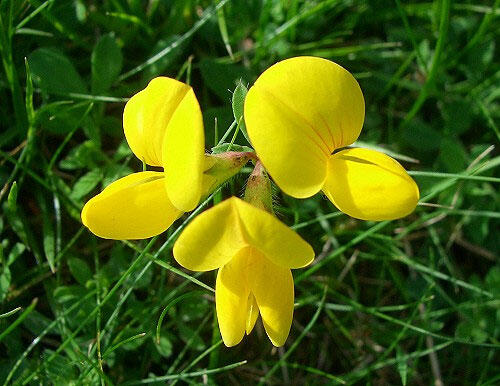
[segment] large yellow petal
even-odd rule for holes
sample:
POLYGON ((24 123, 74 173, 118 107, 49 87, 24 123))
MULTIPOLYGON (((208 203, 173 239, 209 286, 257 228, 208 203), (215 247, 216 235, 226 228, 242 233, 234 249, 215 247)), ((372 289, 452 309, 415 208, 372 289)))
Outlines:
POLYGON ((248 245, 255 247, 270 259, 273 263, 286 268, 301 268, 310 264, 314 258, 314 252, 311 246, 295 232, 279 220, 273 215, 264 210, 255 207, 246 202, 235 197, 233 197, 225 201, 231 201, 238 215, 245 232, 245 239, 248 245))
POLYGON ((199 202, 202 192, 202 183, 204 164, 204 131, 201 111, 193 90, 190 88, 178 105, 169 122, 163 142, 163 164, 165 171, 167 192, 172 203, 178 208, 186 212, 194 209, 199 202))
POLYGON ((173 254, 179 264, 188 269, 195 271, 206 271, 215 269, 221 267, 231 260, 236 253, 246 246, 245 237, 241 225, 238 212, 234 208, 233 201, 230 199, 222 202, 198 215, 183 231, 174 245, 173 254))
POLYGON ((173 79, 165 77, 158 77, 151 80, 145 89, 136 94, 129 100, 125 106, 123 117, 123 125, 126 138, 129 145, 132 150, 137 157, 150 165, 157 166, 163 166, 162 158, 163 142, 164 136, 168 125, 172 117, 185 97, 191 89, 191 87, 183 83, 173 79))
POLYGON ((165 231, 182 213, 171 204, 165 190, 163 173, 149 171, 131 174, 114 182, 107 187, 98 195, 89 200, 84 207, 81 214, 83 224, 93 233, 102 238, 122 240, 127 239, 142 239, 151 237, 165 231))
POLYGON ((251 292, 255 297, 262 319, 266 332, 273 345, 278 347, 284 345, 289 333, 293 317, 294 299, 294 291, 293 278, 290 269, 285 268, 274 264, 258 251, 253 249, 248 259, 247 271, 248 273, 248 285, 251 292))
POLYGON ((390 220, 406 216, 414 210, 419 200, 419 192, 418 187, 414 181, 400 164, 389 156, 374 150, 361 148, 354 148, 341 151, 335 154, 330 158, 328 176, 323 191, 336 207, 350 216, 365 220, 390 220))
POLYGON ((236 345, 241 341, 245 333, 247 322, 247 302, 249 298, 249 291, 246 276, 246 270, 247 260, 246 251, 242 249, 241 253, 236 256, 227 264, 222 267, 217 274, 216 287, 216 309, 220 332, 225 345, 229 347, 236 345))
POLYGON ((314 259, 314 252, 310 245, 292 230, 268 212, 257 208, 235 197, 231 197, 197 216, 186 228, 179 237, 174 246, 173 253, 177 261, 186 268, 196 271, 205 271, 215 269, 227 263, 241 249, 248 246, 253 246, 261 251, 276 264, 289 268, 299 268, 307 265, 314 259))
POLYGON ((352 75, 336 63, 318 57, 297 57, 282 61, 272 66, 261 75, 246 96, 244 111, 246 127, 252 143, 260 159, 275 181, 285 193, 300 198, 312 196, 320 190, 326 178, 328 158, 334 149, 346 146, 354 142, 359 135, 364 119, 364 100, 360 87, 352 75))

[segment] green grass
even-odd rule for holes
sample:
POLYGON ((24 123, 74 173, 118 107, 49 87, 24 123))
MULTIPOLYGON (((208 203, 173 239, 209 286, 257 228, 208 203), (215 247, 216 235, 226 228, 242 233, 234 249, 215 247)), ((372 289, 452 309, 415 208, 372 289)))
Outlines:
POLYGON ((226 384, 459 384, 492 385, 500 382, 500 297, 498 164, 500 73, 495 38, 499 27, 500 1, 463 1, 437 0, 433 2, 328 0, 324 1, 282 0, 157 1, 107 0, 101 2, 20 0, 0 1, 0 117, 0 384, 163 384, 167 382, 226 384), (79 213, 85 201, 115 179, 142 168, 125 143, 120 119, 126 101, 156 75, 176 77, 193 85, 204 114, 207 150, 223 142, 231 148, 249 145, 243 133, 244 122, 234 122, 230 100, 239 80, 250 85, 262 71, 280 59, 300 55, 319 55, 343 65, 357 77, 366 99, 366 120, 359 144, 381 148, 402 162, 420 186, 422 200, 413 214, 401 220, 377 223, 354 220, 339 212, 321 195, 301 201, 276 193, 278 215, 314 247, 317 257, 312 266, 295 271, 296 305, 291 333, 284 348, 274 349, 258 321, 255 331, 234 349, 223 346, 214 313, 214 274, 185 271, 172 259, 171 246, 185 225, 198 213, 222 199, 243 192, 247 169, 163 234, 140 243, 100 240, 82 226, 79 213))

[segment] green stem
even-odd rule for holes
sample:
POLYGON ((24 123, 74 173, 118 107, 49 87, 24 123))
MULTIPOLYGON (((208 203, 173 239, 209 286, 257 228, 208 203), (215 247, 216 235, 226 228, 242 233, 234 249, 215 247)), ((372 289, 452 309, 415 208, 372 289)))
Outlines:
POLYGON ((406 127, 413 118, 414 118, 421 108, 429 95, 430 89, 434 86, 434 82, 445 45, 449 23, 450 4, 450 0, 441 0, 439 34, 439 35, 431 65, 426 81, 421 90, 420 94, 410 110, 407 114, 400 126, 400 129, 406 127))
POLYGON ((0 15, 0 53, 6 77, 11 91, 15 117, 16 119, 16 127, 19 133, 25 133, 27 129, 28 123, 24 100, 22 94, 12 53, 12 35, 10 32, 10 26, 5 26, 1 12, 0 15))

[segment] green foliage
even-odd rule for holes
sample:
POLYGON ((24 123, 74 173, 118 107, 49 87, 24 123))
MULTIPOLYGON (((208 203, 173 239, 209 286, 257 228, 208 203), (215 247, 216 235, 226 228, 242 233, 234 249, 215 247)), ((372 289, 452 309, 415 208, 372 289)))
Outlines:
MULTIPOLYGON (((164 1, 106 0, 102 2, 17 0, 0 2, 0 116, 0 384, 96 384, 174 382, 221 384, 433 384, 498 384, 499 376, 500 299, 498 157, 493 148, 500 142, 497 39, 500 1, 434 2, 320 0, 217 0, 164 1), (169 76, 191 83, 200 102, 205 121, 206 147, 214 152, 251 150, 242 117, 245 94, 258 75, 277 60, 300 55, 318 55, 335 61, 356 75, 366 100, 366 120, 358 145, 381 148, 401 161, 419 183, 422 203, 412 215, 398 221, 374 223, 354 220, 341 213, 319 195, 306 200, 295 200, 275 190, 276 214, 312 244, 318 257, 312 266, 294 272, 297 304, 289 340, 282 350, 273 350, 261 325, 236 348, 222 346, 214 313, 214 274, 183 271, 173 259, 171 248, 180 231, 198 212, 182 217, 163 235, 148 241, 112 241, 95 238, 81 224, 80 211, 85 201, 113 181, 143 167, 132 154, 124 138, 121 124, 124 102, 157 75, 169 76)), ((242 193, 249 167, 215 195, 215 200, 242 193)))
POLYGON ((250 140, 248 136, 245 123, 243 118, 244 108, 244 103, 246 95, 248 91, 242 80, 240 79, 237 84, 234 90, 232 98, 232 106, 233 114, 235 121, 240 124, 240 129, 250 145, 250 140))
POLYGON ((86 261, 77 257, 72 257, 67 260, 68 267, 71 273, 77 282, 82 285, 85 286, 87 282, 92 279, 92 272, 86 261))
POLYGON ((123 56, 121 50, 112 34, 108 34, 101 37, 95 46, 92 53, 91 60, 91 89, 94 94, 100 95, 107 92, 120 73, 122 69, 123 56))
POLYGON ((71 93, 86 93, 87 89, 82 79, 69 59, 61 52, 55 48, 39 48, 30 54, 28 60, 30 67, 32 76, 37 85, 41 88, 42 92, 46 95, 56 94, 57 95, 71 93))

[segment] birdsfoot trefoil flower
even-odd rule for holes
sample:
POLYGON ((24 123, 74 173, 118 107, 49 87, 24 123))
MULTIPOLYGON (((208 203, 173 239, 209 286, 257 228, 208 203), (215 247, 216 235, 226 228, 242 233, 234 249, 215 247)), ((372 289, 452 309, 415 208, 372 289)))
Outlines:
POLYGON ((358 83, 349 72, 337 64, 325 59, 314 57, 296 57, 274 64, 262 74, 248 92, 244 107, 244 117, 248 134, 259 159, 276 183, 285 193, 298 198, 309 197, 322 190, 337 208, 353 217, 366 220, 382 220, 400 218, 412 212, 418 203, 419 195, 418 187, 400 164, 389 156, 374 150, 346 147, 354 143, 360 134, 364 119, 364 98, 358 83))
POLYGON ((282 346, 288 337, 293 315, 294 296, 293 279, 290 269, 305 267, 314 259, 314 252, 309 244, 288 227, 267 211, 235 197, 231 197, 197 216, 184 230, 174 245, 173 253, 175 258, 183 267, 195 271, 207 271, 219 268, 216 283, 216 311, 222 338, 226 346, 233 346, 239 343, 245 334, 250 334, 260 312, 265 330, 273 345, 282 346))
POLYGON ((145 171, 131 174, 112 183, 99 194, 88 201, 84 207, 81 214, 83 224, 95 234, 103 238, 116 239, 141 239, 148 238, 163 232, 183 213, 194 209, 202 197, 206 196, 227 179, 236 173, 249 160, 249 154, 230 152, 207 156, 204 152, 204 132, 201 111, 195 95, 191 87, 172 78, 160 77, 152 80, 145 89, 133 96, 126 104, 123 119, 124 132, 128 143, 134 154, 147 165, 163 167, 164 171, 145 171))

